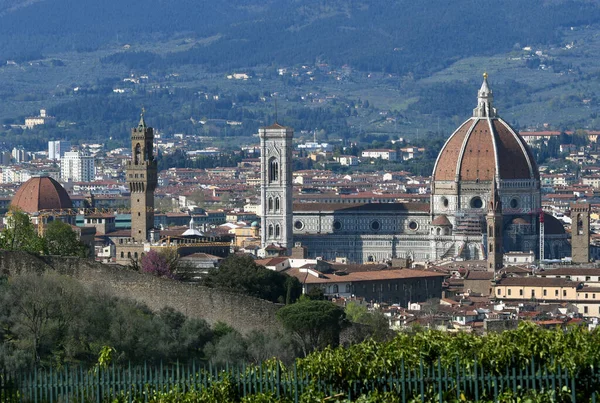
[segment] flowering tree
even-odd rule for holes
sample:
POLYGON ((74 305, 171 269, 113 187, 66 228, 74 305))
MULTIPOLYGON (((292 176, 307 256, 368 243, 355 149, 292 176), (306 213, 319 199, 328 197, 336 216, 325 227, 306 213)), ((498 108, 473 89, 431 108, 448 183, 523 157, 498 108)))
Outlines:
POLYGON ((141 260, 141 271, 160 277, 165 277, 172 278, 173 276, 171 271, 167 259, 163 255, 159 253, 154 250, 151 250, 143 256, 141 260))

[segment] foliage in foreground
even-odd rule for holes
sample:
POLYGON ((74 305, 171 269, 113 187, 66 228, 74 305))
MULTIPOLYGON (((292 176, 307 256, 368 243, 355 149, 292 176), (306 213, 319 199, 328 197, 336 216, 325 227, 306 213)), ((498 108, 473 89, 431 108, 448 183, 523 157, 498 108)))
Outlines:
MULTIPOLYGON (((295 401, 289 396, 278 395, 271 391, 261 392, 241 397, 233 382, 227 377, 223 377, 221 381, 213 383, 210 387, 197 390, 191 390, 184 392, 174 389, 167 391, 151 390, 146 392, 147 400, 140 396, 132 396, 123 393, 111 401, 115 403, 146 401, 153 403, 196 402, 201 403, 288 403, 295 401)), ((485 397, 475 400, 462 394, 458 398, 450 391, 442 395, 442 402, 447 403, 564 403, 571 402, 571 395, 567 387, 561 389, 551 390, 526 390, 519 388, 515 391, 510 390, 502 393, 495 399, 485 397)), ((320 403, 324 402, 339 403, 399 403, 403 401, 400 393, 392 391, 383 392, 376 390, 360 395, 355 398, 349 397, 345 393, 329 394, 318 390, 314 386, 310 386, 298 395, 298 403, 320 403)), ((409 396, 408 403, 438 403, 440 396, 428 390, 423 395, 409 396)))
POLYGON ((0 368, 10 371, 25 370, 36 366, 59 369, 64 366, 81 364, 85 367, 96 362, 98 355, 109 346, 111 353, 111 362, 117 364, 133 364, 184 361, 210 362, 214 364, 237 363, 258 363, 275 356, 286 363, 292 362, 296 356, 295 349, 289 337, 274 332, 255 331, 242 335, 232 328, 217 322, 212 328, 205 320, 190 318, 170 307, 153 313, 146 305, 131 300, 118 298, 98 290, 91 290, 84 287, 75 279, 52 272, 37 274, 31 273, 0 279, 0 361, 0 368))

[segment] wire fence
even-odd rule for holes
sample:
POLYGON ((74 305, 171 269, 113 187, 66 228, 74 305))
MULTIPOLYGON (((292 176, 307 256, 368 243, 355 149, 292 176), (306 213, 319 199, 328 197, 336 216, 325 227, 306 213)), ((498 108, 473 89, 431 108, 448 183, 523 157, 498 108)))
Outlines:
POLYGON ((600 371, 592 372, 582 376, 557 367, 551 370, 545 366, 536 366, 532 359, 531 364, 524 368, 508 368, 502 373, 486 372, 477 362, 467 367, 462 365, 444 366, 439 362, 429 365, 422 363, 416 367, 408 368, 402 363, 391 375, 366 379, 342 379, 333 375, 323 378, 317 378, 295 366, 285 369, 277 364, 270 366, 231 366, 219 367, 190 364, 123 366, 111 365, 103 368, 65 367, 59 370, 51 369, 37 369, 27 372, 12 373, 4 372, 0 375, 0 402, 104 402, 116 400, 131 402, 146 402, 158 392, 178 391, 182 392, 209 390, 215 384, 228 380, 236 396, 240 398, 259 393, 268 393, 275 397, 284 397, 297 403, 306 390, 322 392, 328 396, 351 400, 374 391, 394 393, 402 402, 412 401, 437 402, 469 399, 475 401, 482 399, 495 401, 504 392, 522 393, 526 391, 558 391, 570 402, 597 402, 600 397, 600 371))

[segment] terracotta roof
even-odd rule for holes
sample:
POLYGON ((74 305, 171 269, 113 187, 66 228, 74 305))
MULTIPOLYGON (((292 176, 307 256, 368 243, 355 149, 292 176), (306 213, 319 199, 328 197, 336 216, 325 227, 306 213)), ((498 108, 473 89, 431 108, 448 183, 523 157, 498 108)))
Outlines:
POLYGON ((600 268, 584 268, 572 267, 574 268, 567 267, 562 268, 554 269, 547 269, 539 274, 542 276, 551 276, 549 275, 555 276, 559 275, 563 276, 566 275, 570 275, 577 276, 575 275, 586 276, 600 276, 600 268))
POLYGON ((531 269, 517 266, 509 266, 502 269, 505 273, 525 274, 531 274, 532 270, 531 269))
POLYGON ((546 287, 550 286, 559 287, 576 287, 578 283, 566 279, 534 277, 508 277, 497 280, 496 284, 499 286, 539 286, 546 287))
POLYGON ((431 223, 431 225, 438 226, 451 226, 451 222, 448 219, 446 215, 438 215, 431 223))
POLYGON ((64 188, 55 180, 49 177, 32 177, 19 188, 12 200, 11 207, 16 207, 28 213, 34 213, 41 210, 62 209, 67 209, 72 208, 72 201, 64 188))
POLYGON ((491 181, 496 173, 497 166, 500 179, 539 179, 539 172, 532 155, 525 141, 504 120, 497 118, 490 119, 473 117, 461 125, 452 135, 445 144, 438 157, 433 174, 433 180, 452 181, 456 179, 457 169, 461 180, 470 181, 491 181))
POLYGON ((264 127, 264 129, 287 129, 287 127, 280 125, 280 124, 276 122, 271 125, 267 127, 264 127))
POLYGON ((488 271, 468 271, 467 276, 466 275, 465 280, 486 280, 491 281, 494 277, 494 272, 488 271))
POLYGON ((284 272, 299 279, 301 282, 309 284, 327 283, 350 282, 373 281, 393 280, 417 278, 446 277, 444 274, 424 271, 407 269, 397 270, 388 270, 361 272, 352 272, 341 276, 332 274, 322 274, 318 277, 307 273, 300 272, 300 269, 291 268, 284 272))

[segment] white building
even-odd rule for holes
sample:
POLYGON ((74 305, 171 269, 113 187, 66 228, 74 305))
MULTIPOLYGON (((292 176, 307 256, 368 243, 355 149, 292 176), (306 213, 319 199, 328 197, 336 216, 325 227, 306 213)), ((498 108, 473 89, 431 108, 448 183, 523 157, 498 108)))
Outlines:
POLYGON ((521 265, 529 265, 534 263, 535 259, 535 253, 532 251, 526 252, 522 252, 512 251, 510 252, 506 252, 503 257, 503 261, 505 266, 516 265, 514 266, 521 265))
POLYGON ((41 125, 54 125, 56 121, 54 117, 47 115, 45 108, 40 110, 40 115, 33 117, 29 117, 25 119, 25 127, 29 129, 33 128, 34 126, 41 125))
POLYGON ((337 161, 343 166, 355 166, 359 164, 358 158, 354 156, 350 155, 340 155, 342 156, 335 157, 333 158, 337 161))
POLYGON ((395 161, 397 160, 397 152, 392 149, 372 149, 368 150, 363 150, 361 156, 364 158, 373 158, 377 159, 379 158, 384 160, 395 161))
POLYGON ((14 162, 18 163, 27 162, 29 159, 29 154, 22 148, 21 147, 17 148, 15 146, 12 151, 12 157, 14 161, 14 162))
POLYGON ((48 141, 48 158, 55 161, 60 159, 64 156, 65 152, 69 152, 71 149, 71 144, 69 141, 61 140, 54 141, 48 141))
POLYGON ((61 160, 61 180, 67 182, 67 181, 76 182, 90 182, 94 180, 95 174, 95 169, 94 158, 88 154, 77 151, 72 152, 66 152, 61 160))

